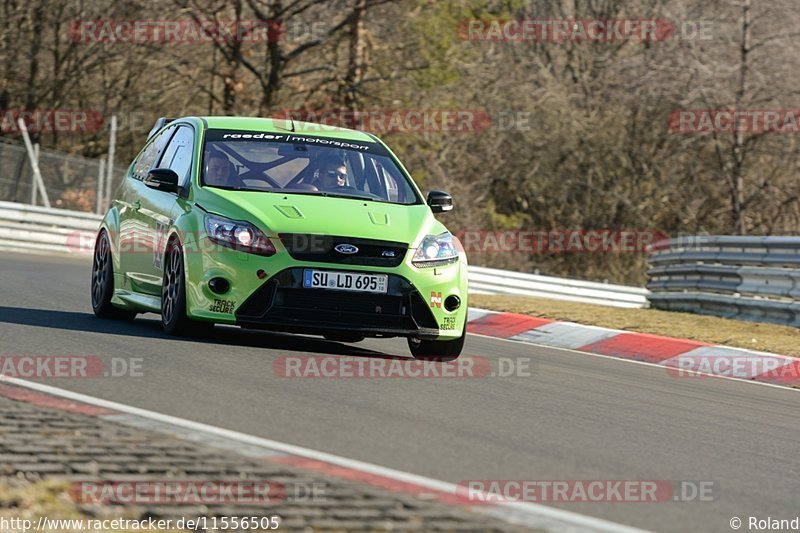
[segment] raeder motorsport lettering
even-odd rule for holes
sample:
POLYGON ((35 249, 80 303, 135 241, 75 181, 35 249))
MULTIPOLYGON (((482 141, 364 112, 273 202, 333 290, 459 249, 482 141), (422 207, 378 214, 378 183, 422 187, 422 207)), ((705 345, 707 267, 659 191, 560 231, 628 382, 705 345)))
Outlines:
POLYGON ((308 135, 282 134, 262 132, 221 130, 208 130, 206 134, 206 141, 210 142, 243 141, 253 141, 297 144, 353 150, 378 155, 386 155, 386 151, 379 143, 365 143, 348 140, 308 135))

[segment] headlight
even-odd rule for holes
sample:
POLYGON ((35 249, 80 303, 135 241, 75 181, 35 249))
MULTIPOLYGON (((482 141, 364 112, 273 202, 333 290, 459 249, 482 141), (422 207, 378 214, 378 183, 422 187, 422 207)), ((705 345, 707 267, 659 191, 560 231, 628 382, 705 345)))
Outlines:
POLYGON ((455 246, 453 234, 446 232, 439 235, 430 235, 425 237, 413 257, 412 262, 415 266, 421 268, 446 265, 458 261, 458 252, 455 246))
POLYGON ((263 232, 248 222, 231 220, 217 215, 207 214, 205 218, 205 227, 207 235, 212 242, 244 252, 266 256, 273 256, 276 252, 275 247, 263 232))

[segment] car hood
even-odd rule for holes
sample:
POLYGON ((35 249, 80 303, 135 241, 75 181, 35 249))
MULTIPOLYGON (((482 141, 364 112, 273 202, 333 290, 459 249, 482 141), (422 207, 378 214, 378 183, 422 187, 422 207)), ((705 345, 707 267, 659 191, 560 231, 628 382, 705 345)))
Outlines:
POLYGON ((433 216, 427 205, 401 205, 353 199, 296 194, 236 191, 204 188, 202 198, 197 199, 198 204, 207 211, 237 220, 246 220, 258 226, 272 237, 287 233, 319 234, 345 236, 407 243, 412 247, 416 246, 424 235, 431 233, 440 233, 445 230, 433 216))

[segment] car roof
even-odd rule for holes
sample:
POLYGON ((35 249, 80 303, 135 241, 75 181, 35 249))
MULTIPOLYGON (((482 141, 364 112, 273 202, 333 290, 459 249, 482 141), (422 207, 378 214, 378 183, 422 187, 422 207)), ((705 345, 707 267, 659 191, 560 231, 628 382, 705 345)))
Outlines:
POLYGON ((284 134, 289 133, 319 137, 324 137, 366 142, 377 142, 376 138, 370 134, 356 130, 300 121, 293 121, 294 127, 294 132, 292 132, 292 123, 289 119, 273 118, 225 116, 205 116, 201 117, 185 117, 176 121, 194 118, 198 119, 204 123, 208 129, 223 129, 284 134))

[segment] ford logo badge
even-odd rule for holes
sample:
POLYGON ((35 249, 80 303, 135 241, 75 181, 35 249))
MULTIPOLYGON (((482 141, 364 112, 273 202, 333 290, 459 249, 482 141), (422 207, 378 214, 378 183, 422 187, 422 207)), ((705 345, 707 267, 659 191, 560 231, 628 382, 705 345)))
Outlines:
POLYGON ((342 254, 350 255, 358 253, 359 249, 355 246, 350 244, 338 244, 333 248, 338 252, 342 254))

